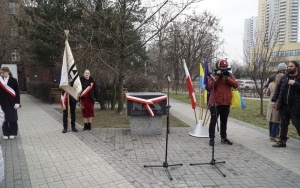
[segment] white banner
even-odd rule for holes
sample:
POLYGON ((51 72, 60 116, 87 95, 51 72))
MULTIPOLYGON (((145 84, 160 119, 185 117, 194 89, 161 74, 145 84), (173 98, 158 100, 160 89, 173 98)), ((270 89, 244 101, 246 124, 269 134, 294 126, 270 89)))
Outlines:
POLYGON ((66 39, 65 43, 65 47, 64 51, 62 68, 61 73, 61 78, 59 87, 68 93, 74 98, 78 100, 78 98, 82 90, 82 87, 78 71, 74 62, 74 59, 68 42, 66 39))

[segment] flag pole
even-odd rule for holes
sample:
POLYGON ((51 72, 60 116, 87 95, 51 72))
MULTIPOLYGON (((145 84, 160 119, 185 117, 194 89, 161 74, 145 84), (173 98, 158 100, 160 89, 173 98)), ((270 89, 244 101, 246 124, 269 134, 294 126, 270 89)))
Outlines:
POLYGON ((196 126, 198 124, 196 112, 196 109, 194 109, 194 113, 196 122, 196 126))
MULTIPOLYGON (((70 97, 69 93, 67 93, 67 97, 68 101, 67 99, 68 118, 67 117, 68 121, 67 121, 68 123, 68 130, 70 133, 71 129, 70 114, 70 97)), ((64 30, 64 32, 66 36, 66 41, 68 41, 69 30, 64 30)), ((69 70, 69 66, 67 62, 67 70, 69 70)), ((67 61, 68 63, 68 55, 66 55, 67 61)), ((68 85, 69 83, 69 78, 68 80, 68 85)))
MULTIPOLYGON (((200 92, 200 97, 199 101, 200 105, 198 106, 200 106, 199 111, 199 119, 202 120, 203 116, 203 110, 202 105, 201 101, 202 102, 201 100, 202 96, 201 98, 202 90, 199 86, 200 90, 199 88, 200 92)), ((199 78, 199 80, 200 80, 200 79, 199 78)), ((200 82, 199 83, 200 85, 200 82)))

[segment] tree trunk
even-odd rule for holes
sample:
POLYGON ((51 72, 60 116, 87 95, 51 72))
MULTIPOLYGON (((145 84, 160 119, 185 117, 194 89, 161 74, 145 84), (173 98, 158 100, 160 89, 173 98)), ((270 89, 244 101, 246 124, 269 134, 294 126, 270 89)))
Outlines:
POLYGON ((117 88, 117 92, 118 106, 117 113, 118 113, 122 114, 123 112, 124 105, 123 96, 123 86, 124 74, 124 70, 125 58, 122 54, 121 56, 120 61, 119 73, 118 75, 117 88))
POLYGON ((261 101, 260 106, 260 116, 264 116, 264 109, 263 105, 264 99, 264 95, 263 91, 262 82, 261 84, 260 82, 261 86, 258 91, 260 91, 258 93, 260 97, 260 103, 261 101))

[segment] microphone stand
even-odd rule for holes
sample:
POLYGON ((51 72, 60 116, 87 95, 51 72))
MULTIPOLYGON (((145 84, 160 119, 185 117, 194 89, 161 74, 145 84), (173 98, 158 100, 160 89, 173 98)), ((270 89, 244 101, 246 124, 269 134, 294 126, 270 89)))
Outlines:
MULTIPOLYGON (((226 176, 216 165, 216 164, 223 163, 225 163, 225 161, 221 161, 217 162, 217 161, 214 157, 214 146, 215 144, 214 139, 213 137, 212 152, 212 158, 210 162, 208 163, 191 163, 190 166, 199 165, 204 165, 209 164, 214 166, 223 176, 223 177, 227 177, 226 176)), ((216 124, 218 128, 218 118, 217 105, 214 99, 214 106, 216 118, 216 124)), ((214 93, 215 84, 215 80, 213 79, 212 78, 213 82, 213 87, 212 89, 214 94, 215 92, 214 93)), ((215 99, 215 94, 214 97, 215 99)), ((212 119, 212 114, 211 117, 212 119)))
POLYGON ((168 170, 168 167, 173 166, 181 166, 184 164, 175 164, 169 165, 167 161, 168 155, 168 134, 170 134, 169 121, 169 110, 171 106, 169 104, 169 92, 170 76, 168 75, 167 74, 168 86, 167 102, 168 101, 166 108, 167 116, 167 122, 166 135, 166 139, 165 156, 165 160, 162 165, 153 165, 147 166, 149 165, 144 165, 145 168, 150 167, 161 167, 165 168, 167 174, 170 180, 174 180, 173 179, 170 174, 168 170))

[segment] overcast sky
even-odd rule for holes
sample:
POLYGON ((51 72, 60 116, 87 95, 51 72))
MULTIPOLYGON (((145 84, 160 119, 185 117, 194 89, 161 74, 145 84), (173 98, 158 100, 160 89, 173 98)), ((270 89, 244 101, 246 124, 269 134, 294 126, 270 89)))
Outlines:
POLYGON ((202 11, 207 10, 221 19, 220 23, 223 28, 223 32, 220 36, 225 39, 225 44, 221 48, 229 55, 224 55, 224 57, 217 57, 219 58, 223 58, 227 57, 229 62, 233 60, 237 60, 242 63, 243 50, 243 46, 242 42, 244 33, 244 20, 253 16, 257 16, 258 10, 258 0, 204 0, 197 4, 197 10, 202 11))

